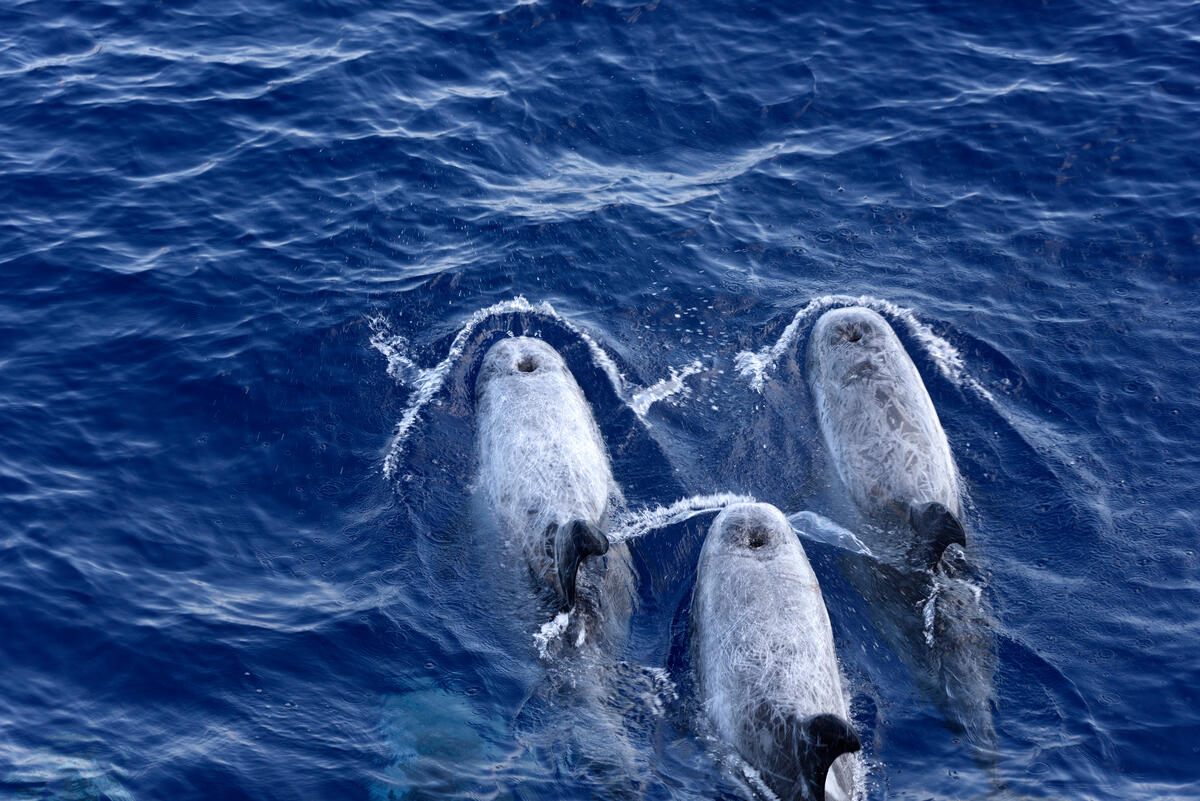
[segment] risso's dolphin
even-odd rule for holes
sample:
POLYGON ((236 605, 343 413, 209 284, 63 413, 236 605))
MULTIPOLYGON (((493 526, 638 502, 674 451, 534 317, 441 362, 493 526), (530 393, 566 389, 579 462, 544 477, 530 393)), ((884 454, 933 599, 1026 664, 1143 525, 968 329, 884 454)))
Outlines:
POLYGON ((979 584, 966 558, 960 480, 943 427, 916 367, 887 321, 869 308, 853 307, 828 310, 816 321, 809 339, 807 375, 823 439, 838 477, 871 525, 865 533, 881 561, 846 558, 849 578, 870 602, 877 626, 911 668, 945 714, 952 728, 966 732, 975 745, 988 750, 994 743, 991 704, 994 645, 979 584))
POLYGON ((966 543, 961 522, 960 481, 947 439, 927 390, 913 362, 886 320, 870 308, 852 307, 827 311, 815 323, 808 345, 808 378, 823 438, 838 475, 861 511, 877 520, 891 516, 913 527, 924 550, 913 557, 932 564, 950 542, 966 543))
POLYGON ((798 539, 779 509, 763 503, 728 506, 713 522, 702 549, 691 608, 692 649, 701 703, 718 736, 737 750, 781 799, 855 798, 858 768, 853 757, 838 758, 861 748, 858 736, 851 726, 828 615, 817 580, 798 539))
POLYGON ((499 340, 485 355, 476 382, 476 434, 480 488, 499 521, 507 545, 527 565, 536 585, 562 612, 581 606, 594 612, 604 588, 616 592, 604 600, 627 608, 631 602, 632 572, 625 544, 611 546, 603 530, 611 500, 620 497, 602 437, 585 396, 558 352, 540 339, 516 337, 499 340))

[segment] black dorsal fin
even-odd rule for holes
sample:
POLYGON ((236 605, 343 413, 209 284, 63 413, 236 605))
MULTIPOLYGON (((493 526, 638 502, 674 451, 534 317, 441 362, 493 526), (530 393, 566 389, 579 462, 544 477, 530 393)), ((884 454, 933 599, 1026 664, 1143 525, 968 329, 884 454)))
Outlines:
POLYGON ((553 550, 559 586, 559 596, 560 608, 564 611, 574 607, 576 598, 576 580, 578 568, 585 557, 595 555, 603 555, 609 548, 608 537, 593 524, 581 519, 576 519, 564 525, 552 525, 553 533, 553 550))
POLYGON ((953 544, 966 547, 965 531, 959 520, 942 504, 938 502, 909 505, 908 521, 918 536, 912 552, 914 562, 927 569, 934 570, 946 548, 953 544))
POLYGON ((861 745, 858 735, 845 720, 831 713, 802 718, 790 713, 779 714, 776 707, 763 702, 753 713, 754 727, 760 744, 771 743, 769 752, 759 752, 753 760, 763 779, 781 801, 825 801, 825 786, 830 766, 840 755, 860 751, 861 745))
POLYGON ((861 747, 860 738, 851 726, 840 717, 830 714, 821 714, 808 719, 798 725, 803 742, 801 746, 802 779, 805 783, 808 796, 816 801, 825 801, 825 785, 828 772, 834 760, 843 754, 857 752, 861 747))

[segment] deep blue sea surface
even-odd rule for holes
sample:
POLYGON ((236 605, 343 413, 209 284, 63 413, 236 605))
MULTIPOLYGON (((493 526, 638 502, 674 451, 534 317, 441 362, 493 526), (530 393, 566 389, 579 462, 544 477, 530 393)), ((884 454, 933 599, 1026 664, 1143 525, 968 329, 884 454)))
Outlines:
POLYGON ((633 540, 640 599, 620 661, 602 676, 572 673, 539 656, 534 636, 549 615, 506 600, 474 503, 473 382, 485 347, 510 332, 539 334, 560 349, 593 406, 630 510, 725 490, 848 522, 815 422, 804 370, 806 334, 822 309, 861 302, 883 313, 909 350, 937 407, 967 487, 967 531, 994 621, 996 753, 985 758, 956 735, 889 645, 833 545, 805 543, 823 587, 868 767, 868 798, 1200 799, 1200 393, 1200 6, 1179 0, 749 4, 741 2, 330 2, 326 0, 4 0, 0 23, 0 797, 46 799, 746 798, 752 789, 695 722, 686 622, 697 554, 711 514, 659 528, 633 540))

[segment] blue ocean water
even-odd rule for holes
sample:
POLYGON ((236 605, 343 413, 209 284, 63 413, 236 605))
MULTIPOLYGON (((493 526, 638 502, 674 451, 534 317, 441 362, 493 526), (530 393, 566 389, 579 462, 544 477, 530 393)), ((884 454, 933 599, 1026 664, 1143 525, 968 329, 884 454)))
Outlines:
POLYGON ((884 2, 750 5, 730 2, 427 2, 11 0, 0 5, 0 729, 0 796, 43 799, 740 798, 750 791, 693 721, 685 637, 693 568, 709 516, 667 526, 633 540, 641 596, 621 662, 604 675, 566 675, 536 655, 537 612, 512 607, 493 578, 495 554, 472 514, 472 385, 483 350, 506 333, 537 333, 560 349, 593 405, 631 509, 724 490, 840 519, 804 376, 804 336, 821 309, 866 302, 890 319, 927 382, 969 490, 967 525, 994 617, 996 755, 983 760, 958 738, 891 651, 830 546, 806 544, 825 593, 868 762, 868 798, 1200 798, 1198 458, 1200 11, 1189 2, 884 2), (604 698, 590 706, 580 688, 601 681, 604 698))

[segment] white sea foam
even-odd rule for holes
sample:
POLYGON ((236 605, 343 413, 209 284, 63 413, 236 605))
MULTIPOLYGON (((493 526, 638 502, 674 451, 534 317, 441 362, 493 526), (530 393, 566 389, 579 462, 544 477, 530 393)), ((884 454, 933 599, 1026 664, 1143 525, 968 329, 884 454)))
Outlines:
MULTIPOLYGON (((623 512, 616 517, 607 535, 610 543, 615 544, 635 539, 657 529, 683 522, 697 516, 719 511, 733 504, 758 503, 753 496, 730 493, 718 493, 692 496, 675 501, 669 505, 623 512)), ((810 511, 799 511, 786 517, 798 537, 832 546, 875 559, 874 553, 854 533, 825 517, 810 511)))
POLYGON ((511 300, 498 303, 475 312, 455 337, 445 358, 432 368, 420 368, 407 353, 407 343, 404 338, 389 333, 381 317, 372 321, 373 335, 369 343, 388 360, 388 373, 395 379, 413 387, 413 395, 395 428, 384 464, 384 473, 389 478, 394 478, 401 450, 409 432, 422 410, 443 386, 446 377, 465 349, 471 333, 485 320, 502 314, 521 313, 533 313, 536 309, 521 296, 511 300))
POLYGON ((793 347, 798 337, 801 326, 819 311, 835 304, 837 296, 827 296, 809 302, 796 313, 779 338, 774 344, 754 352, 742 351, 735 355, 735 366, 739 374, 748 379, 753 389, 760 392, 765 384, 766 374, 783 355, 793 347))
POLYGON ((548 645, 564 633, 570 620, 569 613, 564 611, 557 614, 555 618, 543 624, 538 632, 534 634, 534 641, 541 659, 549 659, 548 645))
POLYGON ((932 583, 929 596, 924 605, 923 610, 923 625, 924 636, 927 644, 931 649, 934 644, 934 627, 936 616, 936 603, 940 588, 936 577, 933 583, 932 583))
POLYGON ((760 772, 747 762, 739 757, 737 761, 747 782, 764 798, 764 801, 780 801, 779 796, 773 792, 763 779, 760 772))
POLYGON ((656 717, 662 717, 666 712, 668 704, 678 699, 678 692, 675 684, 671 679, 666 669, 653 666, 638 666, 641 671, 649 680, 649 689, 646 695, 647 704, 652 714, 656 717))
POLYGON ((913 310, 882 299, 864 295, 856 297, 840 295, 828 295, 810 301, 798 311, 775 343, 756 351, 741 351, 735 357, 735 365, 739 374, 748 380, 752 388, 761 393, 766 381, 768 373, 783 356, 794 349, 805 324, 821 312, 833 307, 862 306, 873 309, 893 321, 902 323, 912 338, 916 340, 944 377, 956 385, 968 387, 990 402, 994 400, 990 392, 965 372, 964 360, 956 348, 919 319, 913 310))
POLYGON ((678 523, 699 515, 720 510, 734 503, 751 503, 755 500, 749 496, 725 493, 706 495, 699 495, 679 500, 667 506, 660 506, 628 512, 618 516, 607 535, 610 543, 615 544, 639 537, 653 530, 678 523))
POLYGON ((681 392, 686 393, 687 388, 683 380, 701 371, 703 367, 698 359, 680 369, 670 366, 670 377, 659 381, 651 386, 634 393, 628 404, 639 417, 643 417, 653 404, 681 392))
POLYGON ((389 376, 401 383, 409 383, 421 370, 408 354, 410 346, 406 338, 393 332, 389 320, 380 315, 371 319, 369 323, 372 333, 368 343, 387 360, 387 372, 389 376))

